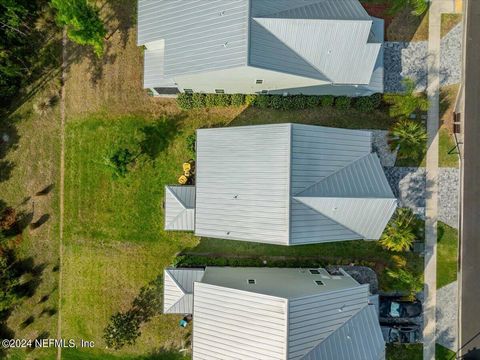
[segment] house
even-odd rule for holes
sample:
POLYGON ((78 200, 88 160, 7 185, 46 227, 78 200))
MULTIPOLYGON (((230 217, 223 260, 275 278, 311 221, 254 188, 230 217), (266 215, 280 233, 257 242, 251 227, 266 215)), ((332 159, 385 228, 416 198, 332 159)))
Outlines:
POLYGON ((368 131, 342 129, 286 123, 282 124, 202 129, 197 130, 196 155, 196 186, 166 186, 165 203, 165 230, 193 230, 197 236, 285 245, 295 245, 359 239, 379 239, 386 225, 396 208, 396 201, 376 154, 372 153, 372 134, 368 131))
POLYGON ((369 304, 369 284, 361 285, 340 268, 339 274, 331 274, 324 269, 252 268, 208 267, 204 269, 175 269, 167 268, 164 272, 164 313, 193 314, 193 334, 192 347, 194 360, 229 359, 256 359, 273 360, 277 359, 300 360, 376 360, 385 359, 385 347, 375 306, 369 304))
POLYGON ((227 93, 257 93, 323 95, 323 94, 357 96, 383 92, 383 51, 384 27, 383 20, 369 16, 358 0, 212 0, 208 1, 186 0, 138 0, 138 46, 144 46, 144 88, 150 88, 156 94, 174 94, 180 92, 227 93))

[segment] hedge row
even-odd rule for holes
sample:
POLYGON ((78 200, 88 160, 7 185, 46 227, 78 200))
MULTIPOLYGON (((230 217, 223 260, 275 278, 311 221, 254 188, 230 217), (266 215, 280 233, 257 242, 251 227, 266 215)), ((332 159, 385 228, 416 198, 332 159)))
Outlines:
POLYGON ((369 112, 379 107, 382 103, 382 94, 376 94, 369 96, 352 98, 344 96, 335 97, 330 95, 317 96, 297 95, 291 95, 287 96, 279 95, 256 95, 252 94, 248 95, 238 94, 208 94, 196 93, 192 94, 182 93, 177 98, 178 107, 185 110, 196 108, 222 107, 233 106, 251 105, 260 108, 268 108, 282 110, 295 110, 311 108, 319 106, 334 106, 339 109, 346 110, 352 107, 363 112, 369 112))
POLYGON ((345 265, 353 263, 356 265, 365 266, 372 268, 375 268, 375 262, 362 260, 348 259, 343 259, 321 258, 315 259, 307 258, 275 259, 264 260, 259 258, 250 258, 234 257, 230 258, 220 257, 213 257, 189 255, 183 255, 176 258, 174 266, 178 267, 195 268, 193 267, 216 266, 243 267, 270 267, 291 268, 310 267, 312 268, 325 267, 329 265, 345 265))

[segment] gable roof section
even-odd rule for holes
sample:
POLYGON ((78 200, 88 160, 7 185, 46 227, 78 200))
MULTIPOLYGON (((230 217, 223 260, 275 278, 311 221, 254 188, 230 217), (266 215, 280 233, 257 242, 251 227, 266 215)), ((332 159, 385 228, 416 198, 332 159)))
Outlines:
POLYGON ((336 330, 304 356, 301 360, 349 360, 353 359, 360 360, 381 360, 385 359, 385 345, 378 321, 376 310, 373 305, 367 305, 336 330))
POLYGON ((287 301, 284 299, 266 295, 203 283, 195 283, 195 290, 193 333, 193 360, 232 359, 249 359, 272 360, 286 358, 286 345, 287 301))
POLYGON ((163 69, 165 77, 231 68, 246 65, 247 54, 248 22, 249 0, 211 0, 207 1, 199 0, 139 0, 138 7, 138 44, 143 45, 163 39, 165 40, 165 47, 163 69))
POLYGON ((165 193, 165 230, 194 230, 195 216, 195 195, 196 191, 195 186, 166 186, 165 193))
POLYGON ((333 334, 351 318, 367 305, 368 293, 368 285, 358 285, 345 289, 323 293, 312 296, 289 300, 288 344, 288 358, 293 360, 300 359, 318 345, 322 347, 323 341, 333 334))
MULTIPOLYGON (((335 84, 369 84, 374 67, 381 47, 381 43, 367 43, 372 25, 372 20, 364 21, 344 20, 289 18, 256 17, 252 21, 256 22, 273 34, 275 38, 315 68, 321 74, 335 84)), ((266 54, 265 58, 272 57, 282 59, 285 72, 293 72, 289 58, 284 54, 276 53, 274 49, 266 54)), ((254 66, 267 67, 263 63, 250 56, 250 64, 254 66)), ((251 27, 254 32, 256 27, 251 27)))
POLYGON ((193 283, 196 281, 201 281, 204 274, 204 269, 171 269, 167 268, 164 272, 164 313, 187 314, 192 313, 193 307, 193 283))
POLYGON ((197 133, 196 194, 196 210, 195 235, 202 236, 282 244, 288 244, 289 188, 290 124, 279 124, 277 125, 248 126, 225 128, 199 129, 197 133))

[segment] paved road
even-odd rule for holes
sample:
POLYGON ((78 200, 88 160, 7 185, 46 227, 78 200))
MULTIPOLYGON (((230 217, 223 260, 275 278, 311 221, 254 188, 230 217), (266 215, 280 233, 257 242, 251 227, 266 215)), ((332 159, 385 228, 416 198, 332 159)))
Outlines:
POLYGON ((464 143, 464 159, 462 164, 463 178, 461 213, 461 244, 460 259, 461 281, 460 316, 460 352, 464 359, 480 359, 480 244, 480 0, 469 0, 466 4, 466 14, 467 18, 466 31, 465 76, 464 143))

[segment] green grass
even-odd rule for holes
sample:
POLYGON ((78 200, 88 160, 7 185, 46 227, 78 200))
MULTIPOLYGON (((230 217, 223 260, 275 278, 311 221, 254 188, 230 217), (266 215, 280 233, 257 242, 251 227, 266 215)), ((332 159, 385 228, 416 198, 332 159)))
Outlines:
POLYGON ((422 344, 394 345, 391 344, 387 345, 386 360, 423 360, 423 346, 422 344))
POLYGON ((451 350, 444 347, 442 345, 436 344, 436 357, 435 355, 436 360, 453 360, 456 358, 456 354, 452 351, 451 350))
POLYGON ((458 150, 452 135, 451 135, 447 129, 442 127, 439 131, 439 167, 452 167, 457 168, 459 160, 458 157, 458 150))
POLYGON ((454 27, 462 21, 463 16, 462 14, 452 13, 445 13, 441 15, 441 36, 442 38, 448 34, 454 27))
POLYGON ((457 267, 458 245, 458 231, 455 229, 439 221, 438 226, 438 234, 437 257, 437 288, 440 288, 456 280, 457 278, 457 267))

